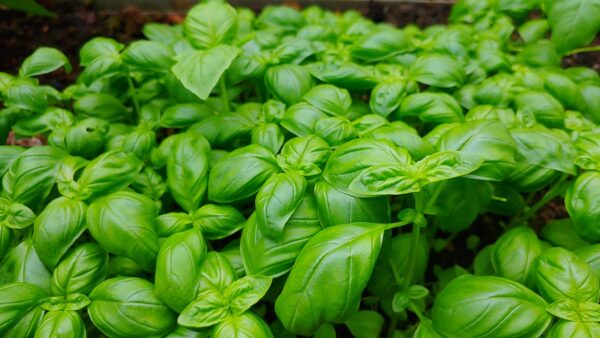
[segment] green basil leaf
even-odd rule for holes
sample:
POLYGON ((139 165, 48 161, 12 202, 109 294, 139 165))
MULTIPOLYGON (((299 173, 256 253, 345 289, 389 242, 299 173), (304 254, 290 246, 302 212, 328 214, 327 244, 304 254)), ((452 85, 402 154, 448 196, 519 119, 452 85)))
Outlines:
POLYGON ((32 310, 47 294, 41 289, 33 285, 26 283, 9 283, 0 286, 0 311, 3 315, 0 320, 0 333, 5 333, 13 327, 13 325, 20 325, 19 321, 25 318, 30 310, 32 310))
POLYGON ((419 160, 433 153, 434 149, 433 146, 420 137, 416 130, 403 122, 399 121, 397 121, 377 127, 376 124, 371 127, 374 129, 366 131, 361 137, 365 138, 369 138, 377 140, 389 141, 398 148, 405 148, 413 159, 419 160))
POLYGON ((174 198, 181 207, 186 211, 191 212, 199 207, 204 197, 208 182, 208 172, 210 145, 200 134, 191 133, 179 134, 176 140, 173 144, 167 160, 167 185, 174 198))
POLYGON ((275 97, 288 105, 292 105, 300 102, 303 96, 315 85, 310 73, 301 66, 288 64, 269 68, 266 73, 265 78, 265 84, 267 88, 275 97))
POLYGON ((579 175, 572 185, 567 191, 565 198, 565 204, 569 215, 574 223, 577 234, 584 240, 591 243, 595 243, 600 241, 600 231, 592 224, 596 224, 600 219, 600 205, 597 197, 600 192, 600 173, 594 171, 590 171, 579 175))
POLYGON ((172 311, 154 295, 154 285, 144 279, 129 277, 121 277, 106 280, 96 287, 90 295, 91 303, 88 308, 88 313, 93 324, 103 333, 108 336, 145 336, 149 337, 165 335, 176 327, 176 314, 172 311))
POLYGON ((196 298, 196 292, 197 282, 200 277, 200 268, 207 251, 206 243, 199 229, 191 229, 185 231, 173 234, 162 244, 158 253, 155 275, 155 293, 157 297, 163 301, 175 311, 180 312, 190 303, 196 298), (181 269, 182 265, 187 268, 181 269))
POLYGON ((391 147, 390 143, 385 141, 365 139, 357 139, 346 143, 338 147, 331 155, 323 171, 323 178, 335 188, 347 193, 350 183, 365 170, 372 166, 380 164, 400 165, 404 165, 412 162, 410 156, 406 150, 401 148, 391 147))
MULTIPOLYGON (((28 312, 23 315, 10 329, 4 333, 7 337, 17 337, 21 338, 28 337, 33 337, 38 328, 41 323, 45 313, 45 310, 44 310, 38 306, 33 308, 28 312)), ((1 327, 0 331, 3 331, 1 327)))
POLYGON ((328 227, 341 224, 360 222, 368 222, 385 223, 390 222, 390 203, 388 198, 384 196, 364 198, 348 194, 336 188, 324 180, 320 180, 315 183, 315 193, 320 221, 323 227, 328 227))
POLYGON ((235 315, 240 315, 247 311, 252 306, 258 302, 266 293, 271 285, 272 280, 270 277, 260 276, 253 276, 249 275, 237 280, 228 286, 224 291, 223 295, 229 302, 229 310, 235 315))
POLYGON ((172 60, 174 53, 168 46, 158 42, 141 40, 132 43, 123 51, 122 56, 124 64, 131 68, 132 70, 162 73, 167 72, 169 68, 173 65, 174 61, 172 60))
POLYGON ((72 69, 71 65, 67 57, 60 51, 54 48, 44 47, 40 47, 34 51, 31 55, 24 60, 19 70, 19 76, 26 77, 38 76, 49 73, 63 66, 68 74, 72 69))
POLYGON ((62 197, 51 201, 44 209, 36 219, 34 224, 32 240, 33 245, 40 258, 47 268, 53 269, 62 257, 84 231, 86 227, 85 220, 85 214, 87 207, 84 202, 74 200, 62 197))
POLYGON ((277 124, 273 123, 267 123, 256 127, 252 130, 251 137, 251 143, 261 145, 271 150, 275 154, 277 154, 284 142, 285 137, 283 133, 277 124))
POLYGON ((300 204, 284 226, 281 240, 273 240, 263 234, 262 229, 257 225, 256 218, 253 214, 247 221, 242 232, 240 249, 242 254, 243 262, 247 274, 252 275, 261 275, 277 277, 289 271, 294 261, 302 248, 311 237, 316 233, 321 230, 321 224, 319 220, 315 198, 310 194, 305 194, 300 204))
POLYGON ((186 128, 204 119, 214 115, 214 114, 206 105, 197 103, 181 103, 169 107, 162 113, 160 123, 161 127, 168 128, 186 128))
POLYGON ((81 116, 97 118, 106 120, 110 122, 120 122, 126 120, 130 115, 130 111, 125 107, 121 101, 112 95, 104 93, 90 93, 76 100, 73 106, 76 114, 81 116))
POLYGON ((87 66, 95 60, 101 57, 111 56, 116 55, 118 56, 120 51, 126 46, 112 39, 104 37, 97 37, 90 40, 84 44, 80 51, 80 62, 82 66, 87 66))
POLYGON ((220 44, 228 44, 232 42, 237 32, 237 17, 236 10, 228 4, 216 2, 209 2, 196 5, 188 12, 183 26, 185 34, 193 46, 198 49, 208 49, 216 46, 220 44))
POLYGON ((325 140, 330 145, 335 147, 344 143, 352 139, 356 138, 356 133, 350 121, 344 117, 333 116, 321 119, 315 124, 315 134, 325 140))
POLYGON ((178 318, 178 324, 181 325, 194 328, 203 328, 212 326, 221 322, 227 317, 229 310, 229 302, 220 291, 214 288, 209 287, 199 290, 197 299, 193 301, 183 310, 178 318))
POLYGON ((51 311, 46 314, 35 333, 35 338, 48 338, 66 335, 75 338, 82 338, 86 337, 86 332, 85 325, 80 315, 75 311, 63 310, 65 311, 51 311))
POLYGON ((441 151, 446 150, 453 150, 460 151, 463 156, 470 158, 475 162, 479 159, 485 160, 479 169, 468 175, 467 177, 486 180, 499 181, 503 180, 513 170, 515 161, 516 145, 506 128, 500 122, 481 120, 483 121, 470 121, 450 129, 440 137, 437 143, 436 148, 441 151))
POLYGON ((142 30, 145 37, 152 41, 154 41, 169 45, 173 44, 181 37, 183 33, 182 26, 172 26, 167 24, 157 23, 149 23, 145 24, 142 30))
POLYGON ((303 176, 296 172, 287 172, 273 175, 269 178, 258 192, 255 203, 256 207, 256 220, 262 232, 269 237, 275 239, 281 239, 285 225, 291 216, 301 203, 307 187, 307 181, 303 176))
POLYGON ((111 253, 127 257, 140 264, 145 271, 154 271, 156 256, 159 248, 158 241, 158 236, 155 231, 156 217, 158 213, 155 202, 146 196, 124 191, 125 192, 117 192, 97 200, 90 204, 87 211, 86 218, 90 233, 105 249, 111 253))
POLYGON ((143 164, 137 157, 132 154, 114 151, 109 151, 97 157, 86 166, 82 172, 77 182, 82 190, 82 197, 91 200, 125 188, 132 183, 142 168, 143 164))
POLYGON ((410 50, 413 46, 410 39, 402 30, 396 29, 386 29, 369 34, 356 41, 352 46, 350 50, 352 57, 368 62, 375 62, 385 60, 397 54, 404 53, 410 50))
POLYGON ((561 54, 565 54, 575 48, 589 44, 593 39, 600 28, 600 24, 595 20, 600 14, 600 2, 593 0, 574 1, 562 0, 547 1, 545 10, 548 16, 548 21, 552 31, 552 42, 556 45, 557 49, 561 54))
POLYGON ((108 271, 108 253, 98 245, 94 243, 85 243, 71 250, 61 261, 54 270, 52 278, 52 293, 55 295, 67 295, 77 293, 87 295, 100 282, 106 278, 108 271))
POLYGON ((386 117, 399 107, 406 93, 406 86, 405 82, 396 81, 392 82, 381 82, 377 84, 371 93, 369 104, 372 111, 377 114, 386 117))
MULTIPOLYGON (((246 117, 236 113, 224 114, 209 117, 198 123, 190 127, 189 131, 201 133, 211 145, 213 147, 226 146, 238 138, 250 132, 252 128, 252 126, 246 117)), ((168 150, 168 147, 164 148, 168 150)))
POLYGON ((238 316, 228 316, 212 330, 211 336, 215 338, 225 338, 229 337, 244 338, 274 338, 267 324, 259 317, 249 312, 243 314, 238 316))
POLYGON ((550 27, 548 21, 545 19, 534 19, 528 21, 524 23, 518 27, 518 33, 525 43, 531 43, 539 40, 544 38, 550 27))
POLYGON ((546 307, 546 311, 555 316, 559 318, 571 321, 579 321, 578 307, 579 307, 578 303, 571 299, 561 299, 550 304, 546 307))
POLYGON ((288 108, 281 122, 281 126, 297 136, 306 136, 314 133, 316 123, 321 119, 327 117, 327 115, 317 108, 305 102, 300 102, 288 108))
POLYGON ((344 322, 354 337, 361 338, 371 338, 378 337, 381 333, 383 328, 384 320, 383 316, 377 312, 368 310, 363 310, 357 312, 344 322))
POLYGON ((400 108, 395 116, 399 118, 410 115, 415 115, 422 121, 428 123, 440 124, 444 123, 461 122, 465 119, 462 109, 456 100, 450 95, 443 93, 433 93, 425 92, 423 93, 418 93, 407 96, 402 102, 400 108))
POLYGON ((259 145, 250 145, 245 147, 239 148, 229 154, 211 169, 208 184, 208 195, 210 200, 221 203, 228 203, 241 200, 250 197, 259 191, 264 182, 271 176, 279 171, 274 155, 270 150, 259 145), (244 167, 244 172, 240 173, 238 169, 244 167))
POLYGON ((291 172, 296 171, 305 176, 312 176, 320 173, 322 168, 331 152, 328 144, 322 139, 314 135, 293 138, 286 142, 282 149, 281 154, 277 156, 277 161, 280 167, 286 172, 291 172))
POLYGON ((536 272, 534 265, 536 259, 542 252, 542 246, 534 231, 527 227, 523 226, 519 226, 508 231, 498 238, 490 253, 491 265, 496 275, 518 282, 532 289, 535 285, 536 272))
POLYGON ((203 100, 207 99, 219 80, 239 53, 239 48, 226 45, 218 45, 203 51, 192 51, 176 56, 177 63, 172 68, 173 73, 186 89, 187 89, 203 100))
POLYGON ((281 293, 277 299, 275 306, 276 314, 286 328, 292 332, 307 335, 313 334, 324 322, 338 322, 347 320, 358 309, 362 292, 366 285, 371 274, 381 247, 384 230, 383 226, 371 223, 353 223, 331 227, 319 232, 308 242, 299 254, 281 293), (316 301, 325 297, 331 301, 326 302, 316 301))
POLYGON ((32 244, 30 239, 26 239, 16 246, 11 249, 0 262, 0 284, 20 282, 28 283, 41 289, 45 292, 49 292, 51 283, 51 275, 41 261, 32 244))
POLYGON ((572 321, 560 320, 554 324, 548 333, 547 337, 550 338, 572 337, 591 338, 600 335, 600 324, 592 322, 572 321))
MULTIPOLYGON (((206 256, 203 262, 200 270, 201 272, 201 277, 199 281, 198 290, 200 291, 212 288, 222 293, 236 278, 235 270, 223 254, 211 250, 206 256)), ((197 298, 199 297, 197 293, 197 298)))
POLYGON ((465 70, 461 64, 448 56, 440 55, 427 55, 419 58, 412 64, 409 72, 411 77, 418 82, 432 86, 443 88, 460 87, 464 82, 466 78, 465 70))
POLYGON ((593 271, 585 261, 574 254, 562 248, 556 247, 544 251, 539 257, 536 262, 535 272, 536 284, 541 294, 548 300, 553 302, 562 299, 572 299, 578 302, 598 302, 599 292, 599 285, 598 278, 593 271))
POLYGON ((47 109, 48 103, 47 95, 42 89, 41 87, 37 86, 26 80, 16 80, 5 90, 4 105, 7 107, 12 107, 24 110, 26 110, 38 113, 42 113, 47 109))
POLYGON ((436 297, 431 314, 434 329, 444 336, 449 337, 478 337, 482 335, 488 335, 496 337, 523 336, 540 336, 551 323, 552 317, 545 312, 546 303, 542 298, 521 284, 500 277, 463 275, 450 282, 436 297), (458 312, 462 316, 455 316, 458 312))
POLYGON ((194 225, 200 228, 203 234, 206 238, 211 240, 224 238, 231 235, 239 230, 243 227, 245 220, 244 216, 234 207, 227 205, 206 204, 193 213, 192 220, 194 225))
POLYGON ((352 103, 352 100, 348 91, 331 85, 323 84, 325 85, 319 85, 314 87, 304 95, 302 99, 325 113, 331 115, 343 116, 347 115, 352 103))
POLYGON ((306 66, 311 75, 325 83, 331 84, 335 86, 352 90, 363 90, 372 89, 377 85, 377 81, 371 69, 356 63, 338 60, 327 60, 327 61, 311 63, 306 66))
POLYGON ((464 178, 456 178, 433 184, 425 188, 437 189, 436 184, 443 184, 442 191, 444 192, 438 196, 434 204, 435 214, 433 218, 433 224, 446 232, 456 233, 467 229, 476 219, 480 213, 484 213, 488 205, 492 198, 492 185, 482 181, 464 178))

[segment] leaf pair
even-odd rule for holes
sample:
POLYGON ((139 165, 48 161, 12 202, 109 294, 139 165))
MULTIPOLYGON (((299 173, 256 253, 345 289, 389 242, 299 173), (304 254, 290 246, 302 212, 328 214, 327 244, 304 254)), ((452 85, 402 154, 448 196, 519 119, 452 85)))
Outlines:
POLYGON ((377 165, 367 169, 352 181, 349 187, 351 192, 360 196, 399 195, 421 191, 423 187, 428 184, 461 176, 466 175, 478 169, 481 165, 483 161, 479 159, 475 160, 469 159, 462 153, 455 151, 443 151, 428 156, 415 164, 393 165, 385 164, 377 165))

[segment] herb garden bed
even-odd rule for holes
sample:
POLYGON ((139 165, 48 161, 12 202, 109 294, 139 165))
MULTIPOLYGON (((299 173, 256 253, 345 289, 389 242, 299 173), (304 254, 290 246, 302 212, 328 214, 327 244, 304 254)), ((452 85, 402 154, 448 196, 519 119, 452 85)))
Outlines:
POLYGON ((150 14, 131 7, 108 15, 83 6, 49 8, 59 14, 55 20, 1 12, 0 135, 9 145, 0 145, 0 337, 102 336, 115 337, 398 337, 600 337, 600 138, 600 79, 594 38, 600 26, 600 0, 548 1, 460 1, 454 6, 414 4, 384 5, 374 2, 358 11, 332 12, 316 7, 270 6, 258 13, 216 1, 195 5, 187 15, 150 14))

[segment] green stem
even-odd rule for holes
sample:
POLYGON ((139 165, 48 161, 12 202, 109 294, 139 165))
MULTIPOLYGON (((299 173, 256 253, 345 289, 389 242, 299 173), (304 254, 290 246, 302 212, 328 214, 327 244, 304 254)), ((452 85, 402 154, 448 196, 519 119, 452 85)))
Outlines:
POLYGON ((391 319, 390 324, 387 331, 387 338, 393 338, 396 328, 398 320, 396 316, 397 315, 392 315, 391 319))
POLYGON ((230 112, 229 101, 225 80, 223 75, 219 80, 219 88, 221 101, 226 113, 230 112))
MULTIPOLYGON (((413 222, 412 229, 411 240, 408 261, 409 259, 405 278, 402 286, 405 291, 411 284, 412 277, 416 259, 415 258, 419 246, 420 230, 420 226, 414 223, 413 222)), ((423 209, 423 192, 418 192, 414 194, 415 202, 415 209, 418 214, 422 213, 423 209)))
POLYGON ((412 312, 416 314, 420 321, 423 321, 428 318, 427 317, 423 315, 423 314, 411 301, 408 308, 412 311, 412 312))
POLYGON ((551 186, 551 187, 544 195, 544 196, 533 205, 525 210, 523 213, 514 217, 509 224, 508 228, 509 228, 521 222, 529 220, 533 216, 544 206, 553 199, 558 196, 563 192, 565 187, 565 183, 568 177, 568 174, 563 174, 559 180, 551 186))
POLYGON ((571 55, 588 52, 596 52, 600 51, 600 45, 596 45, 598 46, 591 46, 579 48, 573 50, 568 53, 567 54, 567 55, 571 55))
POLYGON ((137 96, 136 89, 133 82, 131 75, 128 75, 127 78, 129 89, 132 99, 136 113, 140 114, 139 113, 140 111, 140 107, 139 102, 137 96))

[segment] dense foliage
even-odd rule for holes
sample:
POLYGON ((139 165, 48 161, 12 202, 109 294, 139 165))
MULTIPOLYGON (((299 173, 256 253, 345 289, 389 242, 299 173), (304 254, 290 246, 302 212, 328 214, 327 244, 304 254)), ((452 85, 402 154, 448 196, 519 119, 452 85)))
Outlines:
POLYGON ((594 0, 460 1, 454 6, 448 26, 398 28, 368 20, 356 12, 332 13, 313 6, 300 11, 287 7, 266 7, 259 15, 215 1, 195 5, 182 25, 147 24, 144 39, 126 46, 109 38, 95 37, 80 49, 82 72, 76 83, 61 91, 40 83, 37 77, 72 65, 60 51, 42 46, 24 61, 17 76, 0 72, 0 139, 42 135, 49 143, 39 147, 0 146, 0 337, 77 337, 105 335, 111 337, 292 337, 296 335, 376 337, 600 337, 600 75, 589 67, 560 68, 563 55, 585 51, 600 27, 600 1, 594 0), (472 233, 467 242, 473 261, 469 266, 434 267, 430 259, 449 246, 458 233, 470 233, 483 214, 506 229, 491 245, 472 233), (528 226, 531 219, 549 200, 564 199, 569 218, 550 221, 540 230, 528 226))

